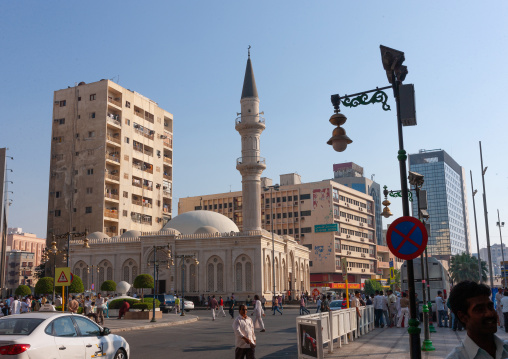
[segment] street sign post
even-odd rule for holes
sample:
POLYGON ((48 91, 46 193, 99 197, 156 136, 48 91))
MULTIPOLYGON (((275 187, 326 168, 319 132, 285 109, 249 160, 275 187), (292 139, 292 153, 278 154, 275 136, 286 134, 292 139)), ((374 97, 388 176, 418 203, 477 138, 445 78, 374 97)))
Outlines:
POLYGON ((387 244, 391 253, 397 257, 406 260, 411 260, 421 255, 425 249, 428 241, 428 235, 424 224, 416 218, 408 216, 404 216, 397 219, 389 226, 386 237, 387 239, 387 244))
POLYGON ((330 224, 314 225, 314 231, 315 233, 328 232, 337 232, 338 230, 338 225, 337 223, 334 223, 330 224))
POLYGON ((341 267, 342 271, 343 279, 345 279, 346 289, 346 303, 348 309, 349 307, 349 293, 348 291, 349 287, 348 282, 347 259, 346 257, 342 257, 341 260, 341 267))
POLYGON ((62 286, 62 312, 64 311, 65 305, 65 300, 64 291, 65 287, 70 285, 72 281, 72 275, 69 267, 58 267, 60 268, 55 268, 55 279, 54 277, 55 286, 62 286))
POLYGON ((392 282, 395 278, 395 274, 394 269, 395 271, 394 264, 393 260, 391 260, 390 262, 389 260, 390 274, 390 279, 392 282))

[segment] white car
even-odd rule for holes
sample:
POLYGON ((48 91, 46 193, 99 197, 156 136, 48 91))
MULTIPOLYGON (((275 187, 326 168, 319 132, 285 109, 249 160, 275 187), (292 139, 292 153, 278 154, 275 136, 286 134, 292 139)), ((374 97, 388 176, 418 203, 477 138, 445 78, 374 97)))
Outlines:
POLYGON ((8 316, 0 318, 0 358, 30 359, 75 359, 95 358, 126 359, 130 357, 130 347, 124 338, 110 333, 109 328, 103 328, 82 315, 52 311, 41 311, 8 316))
MULTIPOLYGON (((193 302, 188 300, 184 300, 184 310, 187 312, 194 309, 194 304, 193 302)), ((181 303, 182 298, 179 298, 181 303)), ((181 309, 181 305, 180 303, 180 307, 181 309)))

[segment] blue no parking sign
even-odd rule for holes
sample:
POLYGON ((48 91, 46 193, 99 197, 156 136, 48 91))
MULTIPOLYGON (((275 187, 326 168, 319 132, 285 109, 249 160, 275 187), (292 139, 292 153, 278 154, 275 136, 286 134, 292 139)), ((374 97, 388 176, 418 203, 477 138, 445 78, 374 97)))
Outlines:
POLYGON ((419 256, 424 251, 428 241, 428 235, 424 224, 416 218, 408 216, 397 218, 389 227, 387 233, 387 244, 392 254, 399 258, 407 260, 411 260, 419 256))

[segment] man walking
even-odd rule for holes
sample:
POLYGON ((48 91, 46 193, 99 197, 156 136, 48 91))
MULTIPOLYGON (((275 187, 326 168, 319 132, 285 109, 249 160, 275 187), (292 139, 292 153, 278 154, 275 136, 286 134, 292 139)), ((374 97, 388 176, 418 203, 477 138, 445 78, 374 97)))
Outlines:
POLYGON ((255 355, 256 339, 254 329, 254 325, 252 320, 247 314, 247 306, 243 304, 239 306, 239 316, 235 320, 232 326, 235 334, 235 359, 255 359, 255 355))
POLYGON ((442 295, 442 291, 438 291, 437 293, 438 293, 437 297, 435 299, 436 307, 438 314, 438 325, 439 327, 443 327, 443 319, 444 321, 444 327, 448 327, 448 321, 447 312, 445 306, 444 300, 442 295))
POLYGON ((317 305, 316 313, 319 313, 321 309, 321 301, 322 303, 320 296, 318 296, 317 299, 316 303, 317 305))
POLYGON ((359 325, 361 316, 360 309, 360 293, 359 291, 355 291, 355 294, 351 301, 351 308, 355 308, 356 309, 357 325, 358 330, 357 333, 361 330, 359 325))
POLYGON ((398 319, 397 328, 400 328, 402 324, 406 328, 408 324, 409 314, 409 298, 408 300, 407 295, 404 291, 402 294, 402 298, 400 300, 401 313, 398 319))
POLYGON ((212 312, 212 317, 215 322, 216 310, 218 307, 218 303, 216 299, 215 300, 215 295, 213 295, 210 300, 210 301, 209 305, 212 312))
POLYGON ((21 308, 21 304, 18 299, 16 295, 12 300, 11 298, 10 307, 10 314, 20 314, 21 308))
POLYGON ((104 325, 104 306, 106 302, 104 298, 101 295, 101 293, 98 293, 95 302, 97 310, 96 315, 97 313, 97 320, 98 324, 103 325, 104 325))
POLYGON ((222 316, 225 317, 226 317, 226 314, 224 310, 224 301, 222 297, 223 296, 220 296, 219 303, 219 314, 222 313, 222 316))
POLYGON ((273 315, 275 315, 275 311, 278 311, 282 316, 282 313, 279 308, 278 303, 277 297, 274 296, 272 300, 272 303, 273 315))
POLYGON ((254 298, 255 303, 254 304, 254 310, 253 314, 255 315, 254 326, 255 330, 256 329, 262 328, 261 332, 265 332, 265 328, 264 323, 261 317, 265 315, 261 302, 258 295, 255 295, 254 298))
POLYGON ((397 299, 392 290, 388 290, 388 303, 390 315, 390 323, 391 321, 390 327, 392 327, 396 325, 397 321, 397 307, 396 305, 397 299))
POLYGON ((375 327, 377 328, 381 327, 382 328, 384 327, 383 318, 382 319, 383 313, 383 300, 378 290, 377 291, 376 289, 375 294, 373 301, 374 309, 374 315, 375 327))
POLYGON ((300 315, 303 315, 304 311, 306 314, 310 314, 309 310, 306 308, 305 303, 305 298, 302 294, 302 296, 300 300, 300 315))

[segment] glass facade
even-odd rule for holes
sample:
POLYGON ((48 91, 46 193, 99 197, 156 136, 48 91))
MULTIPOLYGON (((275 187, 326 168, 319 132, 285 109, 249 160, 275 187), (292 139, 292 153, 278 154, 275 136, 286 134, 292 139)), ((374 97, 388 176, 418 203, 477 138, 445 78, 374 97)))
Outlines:
MULTIPOLYGON (((469 235, 468 221, 466 217, 467 207, 463 181, 464 181, 462 168, 444 151, 422 151, 418 154, 409 155, 410 171, 424 175, 424 183, 422 190, 427 190, 427 199, 430 228, 428 248, 430 255, 439 255, 450 256, 468 251, 469 235)), ((414 216, 417 216, 417 200, 416 197, 412 204, 414 216)))

